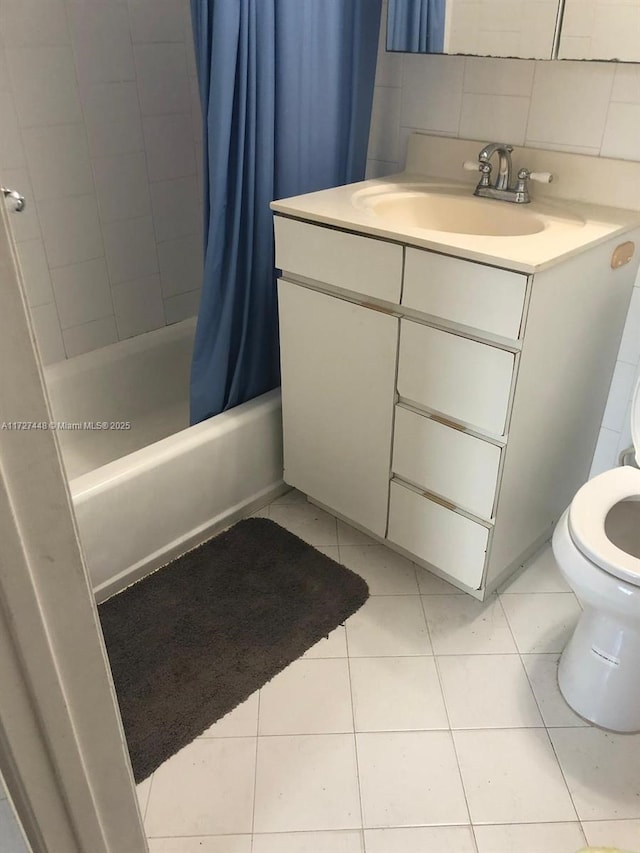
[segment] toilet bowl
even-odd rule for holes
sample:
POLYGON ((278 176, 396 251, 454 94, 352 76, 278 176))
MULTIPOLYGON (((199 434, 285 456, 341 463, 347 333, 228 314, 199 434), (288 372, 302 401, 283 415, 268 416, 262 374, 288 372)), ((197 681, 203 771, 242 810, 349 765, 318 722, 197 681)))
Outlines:
MULTIPOLYGON (((583 612, 560 660, 558 675, 560 689, 566 701, 580 716, 604 728, 619 732, 640 732, 640 470, 630 467, 621 467, 600 474, 581 487, 557 524, 552 541, 553 552, 561 572, 581 603, 583 612)), ((632 433, 636 457, 640 460, 640 379, 636 386, 632 407, 632 433)))

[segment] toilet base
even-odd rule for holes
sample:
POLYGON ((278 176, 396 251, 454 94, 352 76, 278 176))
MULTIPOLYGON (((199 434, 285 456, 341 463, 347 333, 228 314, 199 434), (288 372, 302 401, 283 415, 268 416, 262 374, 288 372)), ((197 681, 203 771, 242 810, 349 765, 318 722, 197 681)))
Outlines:
POLYGON ((558 681, 562 695, 573 710, 588 721, 611 731, 628 733, 640 731, 640 679, 638 671, 640 660, 640 631, 633 626, 608 618, 608 614, 588 608, 584 611, 569 642, 561 656, 558 673, 558 681))

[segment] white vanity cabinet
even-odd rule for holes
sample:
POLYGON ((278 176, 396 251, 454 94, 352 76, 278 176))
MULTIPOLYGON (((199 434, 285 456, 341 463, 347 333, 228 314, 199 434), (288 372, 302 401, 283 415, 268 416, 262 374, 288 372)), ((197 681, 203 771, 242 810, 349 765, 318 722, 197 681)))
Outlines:
POLYGON ((275 216, 276 263, 282 274, 279 283, 285 481, 307 494, 310 499, 481 599, 545 541, 559 516, 588 475, 637 265, 612 270, 611 253, 620 240, 608 240, 533 275, 284 216, 275 216))

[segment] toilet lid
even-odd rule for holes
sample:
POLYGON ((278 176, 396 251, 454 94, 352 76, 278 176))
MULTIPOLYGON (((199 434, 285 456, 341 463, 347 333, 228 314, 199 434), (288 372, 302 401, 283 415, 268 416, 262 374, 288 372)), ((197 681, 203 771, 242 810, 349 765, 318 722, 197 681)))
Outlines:
POLYGON ((609 574, 636 586, 640 586, 640 560, 615 545, 606 534, 605 525, 607 514, 616 504, 628 498, 640 496, 640 471, 630 466, 614 468, 597 476, 582 486, 576 494, 569 509, 568 521, 570 534, 577 547, 594 563, 609 574))
POLYGON ((636 385, 631 407, 631 429, 632 439, 635 450, 636 462, 640 466, 640 377, 639 375, 636 385))

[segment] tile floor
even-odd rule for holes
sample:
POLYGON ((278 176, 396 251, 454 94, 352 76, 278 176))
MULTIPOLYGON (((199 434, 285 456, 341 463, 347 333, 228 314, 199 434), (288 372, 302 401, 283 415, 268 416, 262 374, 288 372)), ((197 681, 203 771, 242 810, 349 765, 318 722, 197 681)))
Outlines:
POLYGON ((483 605, 311 505, 294 490, 258 513, 274 520, 365 577, 372 595, 362 609, 247 701, 162 766, 137 789, 152 853, 493 853, 573 853, 586 845, 612 845, 640 852, 640 736, 611 735, 586 724, 565 705, 556 686, 557 657, 579 613, 579 604, 560 576, 547 547, 524 572, 483 605))

